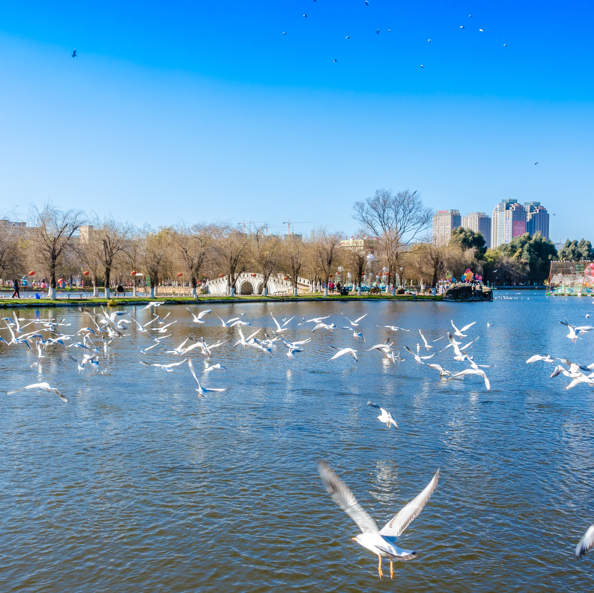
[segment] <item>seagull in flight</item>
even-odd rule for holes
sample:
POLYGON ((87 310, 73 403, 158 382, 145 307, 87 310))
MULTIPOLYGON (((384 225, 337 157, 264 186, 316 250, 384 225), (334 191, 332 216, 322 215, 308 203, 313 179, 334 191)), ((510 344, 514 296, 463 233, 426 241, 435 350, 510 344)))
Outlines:
POLYGON ((55 393, 63 402, 67 403, 68 399, 56 388, 52 387, 46 382, 42 382, 38 383, 35 383, 19 389, 7 392, 7 395, 11 395, 25 390, 43 390, 49 392, 55 393))
POLYGON ((433 354, 429 356, 421 357, 413 352, 408 346, 405 346, 405 348, 409 353, 413 355, 418 364, 427 364, 423 362, 423 360, 427 360, 432 358, 436 355, 434 354, 433 354))
POLYGON ((284 332, 288 330, 287 326, 290 321, 294 318, 294 316, 283 322, 282 327, 277 320, 273 315, 271 312, 271 316, 277 328, 277 329, 273 331, 277 334, 284 332))
POLYGON ((149 366, 159 368, 166 372, 173 372, 173 368, 179 366, 184 363, 186 362, 187 358, 177 363, 172 363, 167 365, 154 363, 152 364, 146 363, 140 360, 140 364, 144 365, 145 366, 149 366))
POLYGON ((353 321, 344 315, 344 313, 341 313, 345 318, 350 323, 352 327, 357 327, 360 323, 368 314, 366 314, 360 317, 353 321))
POLYGON ((575 552, 575 558, 578 559, 587 552, 594 547, 594 525, 591 525, 586 532, 576 547, 575 552))
POLYGON ((403 561, 410 560, 416 556, 416 552, 411 550, 405 550, 397 546, 398 539, 409 525, 420 513, 437 487, 439 476, 439 468, 425 489, 414 499, 403 508, 380 530, 371 516, 361 507, 351 490, 340 479, 325 461, 318 461, 318 469, 324 486, 334 501, 359 527, 361 533, 352 539, 371 552, 378 556, 378 574, 382 579, 382 558, 388 557, 390 561, 390 574, 393 579, 393 560, 403 561))
POLYGON ((72 58, 78 57, 77 55, 77 51, 78 50, 74 49, 71 55, 72 58))
POLYGON ((380 407, 381 414, 377 417, 379 421, 385 424, 389 429, 392 424, 395 428, 399 428, 396 422, 393 418, 390 412, 386 411, 385 409, 380 407))
POLYGON ((358 362, 357 351, 351 348, 345 348, 339 349, 334 347, 337 351, 337 353, 330 359, 328 360, 330 361, 334 360, 346 354, 350 354, 356 362, 358 362))
POLYGON ((202 386, 198 378, 195 373, 191 358, 188 362, 191 372, 198 385, 198 389, 196 389, 200 396, 203 396, 210 392, 222 392, 227 389, 221 388, 207 388, 202 386))
POLYGON ((408 329, 403 328, 395 326, 389 325, 382 326, 376 325, 376 327, 382 327, 387 328, 393 331, 403 331, 410 332, 410 330, 408 329))
POLYGON ((196 315, 188 308, 186 308, 188 312, 190 312, 193 318, 193 323, 203 324, 205 323, 202 319, 204 316, 213 311, 209 309, 202 311, 197 315, 196 315))
POLYGON ((151 302, 146 305, 146 306, 139 310, 140 312, 148 309, 152 307, 158 307, 164 304, 164 302, 151 302))
POLYGON ((463 327, 462 329, 458 329, 454 324, 452 319, 451 324, 454 329, 455 330, 454 335, 458 337, 468 337, 462 332, 466 331, 476 323, 476 321, 463 327))
POLYGON ((428 344, 426 339, 421 330, 419 328, 419 333, 423 340, 425 347, 426 350, 429 350, 434 347, 428 344))

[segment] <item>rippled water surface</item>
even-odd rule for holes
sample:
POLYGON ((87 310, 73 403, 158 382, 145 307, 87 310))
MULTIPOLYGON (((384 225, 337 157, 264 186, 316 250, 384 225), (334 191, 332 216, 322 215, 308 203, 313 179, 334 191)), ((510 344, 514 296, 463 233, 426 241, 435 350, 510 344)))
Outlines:
MULTIPOLYGON (((61 592, 65 591, 172 592, 199 591, 511 591, 587 591, 594 587, 594 554, 575 562, 572 550, 594 518, 594 389, 583 384, 567 392, 568 378, 549 379, 553 365, 525 362, 530 355, 551 353, 587 364, 594 362, 594 333, 571 344, 559 319, 585 323, 594 306, 591 299, 545 298, 543 293, 510 291, 491 303, 357 302, 217 305, 199 328, 184 307, 159 307, 159 314, 177 322, 164 346, 139 354, 152 340, 133 327, 100 358, 101 369, 88 369, 81 375, 62 347, 54 347, 38 367, 36 352, 0 344, 0 372, 5 392, 43 379, 62 389, 69 404, 41 391, 0 396, 0 591, 61 592), (377 579, 377 558, 351 540, 358 528, 328 497, 317 474, 316 463, 321 457, 331 464, 381 526, 423 489, 439 466, 442 478, 432 499, 400 540, 401 546, 418 551, 417 559, 396 565, 395 581, 377 579), (278 345, 271 355, 251 349, 231 348, 238 331, 221 327, 215 313, 226 319, 240 314, 255 328, 273 328, 270 312, 280 319, 296 315, 286 335, 292 340, 310 337, 311 324, 297 326, 301 316, 331 315, 339 327, 345 325, 341 311, 352 319, 368 313, 360 325, 369 346, 393 336, 406 361, 389 365, 343 330, 316 332, 304 351, 289 359, 278 345), (437 372, 416 364, 403 345, 416 349, 421 327, 429 341, 446 334, 452 318, 458 327, 477 320, 467 338, 481 337, 470 349, 478 363, 489 364, 490 393, 479 376, 442 382, 437 372), (189 336, 230 340, 212 357, 231 371, 211 372, 204 384, 228 389, 199 400, 187 364, 167 373, 138 363, 178 361, 164 351, 189 336), (385 429, 368 399, 392 411, 400 429, 385 429), (355 345, 361 356, 357 364, 349 356, 330 362, 334 347, 355 345), (375 327, 389 323, 412 329, 407 333, 375 327)), ((73 325, 62 330, 71 334, 91 321, 74 309, 29 311, 19 312, 25 318, 59 315, 73 325)), ((456 372, 468 365, 454 362, 450 348, 432 360, 456 372)), ((144 324, 152 313, 129 307, 130 314, 144 324)), ((191 354, 198 372, 205 367, 196 349, 191 354)), ((445 338, 435 344, 434 352, 446 346, 445 338)), ((80 359, 80 349, 67 350, 80 359)))

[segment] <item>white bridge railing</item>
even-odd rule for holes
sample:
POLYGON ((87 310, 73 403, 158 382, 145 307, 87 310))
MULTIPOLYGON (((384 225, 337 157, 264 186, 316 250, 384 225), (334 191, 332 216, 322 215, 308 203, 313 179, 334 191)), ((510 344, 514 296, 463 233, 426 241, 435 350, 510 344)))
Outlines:
MULTIPOLYGON (((236 294, 262 294, 264 289, 263 282, 265 277, 260 273, 243 273, 238 276, 236 284, 236 294)), ((293 294, 294 289, 291 280, 285 280, 284 275, 280 274, 274 274, 269 279, 267 285, 269 295, 288 294, 293 294)), ((224 276, 207 282, 207 289, 210 294, 215 294, 224 295, 228 294, 228 277, 224 276)), ((299 292, 310 292, 310 281, 304 278, 299 277, 297 288, 299 292)))

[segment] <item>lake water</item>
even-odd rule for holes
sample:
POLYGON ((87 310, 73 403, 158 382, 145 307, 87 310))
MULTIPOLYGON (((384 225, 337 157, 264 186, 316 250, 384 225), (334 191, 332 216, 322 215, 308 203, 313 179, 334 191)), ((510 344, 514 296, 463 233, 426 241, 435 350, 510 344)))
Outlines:
MULTIPOLYGON (((319 591, 586 591, 594 588, 594 553, 576 562, 572 550, 594 518, 594 389, 583 384, 567 392, 568 378, 548 379, 554 365, 524 362, 531 354, 550 354, 589 364, 594 362, 594 333, 571 344, 561 319, 583 324, 594 306, 589 298, 548 298, 538 291, 498 292, 493 303, 359 302, 335 303, 256 303, 216 306, 199 328, 183 306, 159 307, 158 313, 176 321, 166 346, 176 346, 189 335, 212 341, 235 338, 236 330, 223 328, 214 313, 226 319, 240 314, 256 328, 273 327, 270 312, 278 318, 327 315, 342 327, 341 311, 352 319, 368 313, 360 325, 369 347, 392 335, 406 362, 386 365, 381 355, 358 346, 360 361, 345 357, 329 362, 334 346, 357 345, 349 331, 317 331, 303 352, 288 360, 283 346, 269 354, 225 345, 212 357, 232 372, 212 372, 204 384, 228 389, 199 400, 187 364, 169 374, 138 362, 174 362, 180 359, 164 353, 165 346, 138 353, 153 340, 131 327, 129 337, 115 341, 98 370, 88 368, 82 375, 60 347, 54 347, 38 368, 36 352, 0 345, 0 372, 5 392, 43 379, 64 391, 69 404, 41 391, 0 396, 0 591, 54 592, 319 591), (377 558, 351 540, 359 530, 325 493, 316 469, 317 459, 326 459, 381 526, 425 487, 439 466, 442 472, 436 493, 399 541, 402 547, 418 551, 416 559, 395 565, 395 580, 377 578, 377 558), (403 345, 416 349, 420 327, 429 341, 446 334, 452 318, 458 327, 476 321, 467 338, 481 337, 470 349, 479 364, 489 364, 490 393, 480 376, 442 382, 436 372, 416 364, 403 345), (400 429, 386 429, 368 399, 392 411, 400 429), (395 333, 375 326, 390 323, 413 330, 395 333)), ((73 326, 62 328, 66 334, 90 324, 76 309, 20 310, 21 318, 63 316, 73 326)), ((468 365, 452 361, 451 348, 431 360, 457 372, 468 365)), ((298 326, 294 319, 286 336, 292 340, 310 337, 311 324, 298 326)), ((150 320, 151 312, 127 308, 142 323, 150 320)), ((204 368, 201 354, 191 352, 198 373, 204 368)), ((80 358, 81 351, 72 347, 68 352, 80 358)), ((445 347, 445 337, 433 349, 445 347)))

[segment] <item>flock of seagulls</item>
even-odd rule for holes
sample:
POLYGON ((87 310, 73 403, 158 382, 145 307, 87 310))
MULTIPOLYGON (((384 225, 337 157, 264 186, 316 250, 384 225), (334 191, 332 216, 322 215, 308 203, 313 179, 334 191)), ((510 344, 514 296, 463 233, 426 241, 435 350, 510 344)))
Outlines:
MULTIPOLYGON (((466 30, 466 25, 459 25, 459 30, 466 30)), ((483 28, 477 27, 478 32, 483 33, 486 31, 483 28)), ((376 29, 375 31, 377 35, 380 35, 381 29, 376 29)), ((369 7, 370 5, 369 1, 365 0, 365 6, 369 7)), ((308 18, 308 14, 304 13, 301 18, 308 18)), ((346 35, 345 38, 347 40, 351 39, 351 35, 346 35)), ((431 43, 434 38, 428 38, 427 42, 431 43)), ((339 59, 334 58, 332 63, 337 63, 339 59)), ((287 35, 287 31, 283 31, 281 35, 285 36, 287 35)), ((425 68, 425 64, 420 64, 420 66, 423 70, 425 68)), ((473 18, 473 14, 469 14, 467 18, 473 18)), ((507 43, 503 43, 503 47, 507 47, 507 43)), ((390 33, 392 29, 387 29, 387 32, 390 33)), ((318 0, 312 0, 315 2, 318 0)))
MULTIPOLYGON (((353 363, 374 352, 380 355, 387 366, 404 363, 409 356, 418 365, 438 373, 440 381, 462 380, 475 376, 483 379, 486 390, 491 391, 491 384, 485 370, 491 366, 476 362, 470 348, 481 337, 468 335, 476 329, 476 321, 459 326, 451 320, 451 329, 444 328, 442 336, 429 340, 421 327, 414 333, 412 329, 390 324, 376 326, 388 333, 386 340, 359 351, 356 343, 365 344, 366 314, 353 319, 343 314, 332 320, 330 315, 295 320, 296 316, 280 319, 270 315, 273 326, 254 328, 240 315, 226 320, 216 314, 212 316, 229 332, 227 338, 209 344, 202 336, 189 335, 178 345, 170 344, 171 329, 178 321, 169 319, 170 313, 161 317, 157 311, 162 302, 153 302, 138 310, 137 319, 124 310, 109 312, 102 307, 100 311, 79 307, 85 326, 75 332, 67 330, 71 324, 62 319, 21 318, 16 313, 3 319, 4 327, 0 327, 0 342, 9 347, 23 347, 38 355, 32 366, 38 365, 53 352, 64 352, 77 366, 80 375, 92 367, 101 374, 101 356, 108 354, 115 343, 132 335, 129 330, 134 329, 139 340, 148 341, 139 351, 141 365, 159 372, 174 373, 186 367, 196 383, 195 391, 200 398, 226 391, 226 387, 213 387, 204 385, 205 379, 232 373, 227 367, 212 360, 222 348, 252 349, 270 357, 279 349, 292 359, 307 349, 316 335, 333 333, 355 343, 336 347, 328 344, 328 362, 343 364, 339 359, 351 358, 353 363), (403 339, 413 344, 417 331, 419 338, 414 349, 405 344, 405 359, 395 348, 391 333, 401 333, 403 339), (310 334, 306 339, 288 339, 287 332, 298 327, 310 334), (195 365, 197 356, 202 358, 204 368, 198 373, 195 365), (80 351, 78 358, 70 353, 80 351), (455 364, 466 366, 454 369, 455 364), (443 346, 437 343, 444 339, 443 346), (433 359, 441 357, 439 363, 433 359)), ((378 573, 382 577, 382 559, 389 558, 390 574, 393 578, 393 562, 409 560, 415 557, 416 551, 402 549, 397 544, 398 539, 412 520, 418 516, 436 489, 439 477, 439 468, 423 491, 380 530, 374 521, 359 504, 351 491, 338 477, 326 462, 320 461, 318 468, 324 486, 336 504, 347 513, 362 532, 352 539, 379 558, 378 573)), ((551 378, 563 375, 571 380, 567 390, 583 383, 594 387, 594 364, 586 365, 538 353, 527 360, 528 364, 539 362, 556 365, 551 378)), ((69 401, 62 389, 45 382, 38 382, 7 392, 7 395, 32 391, 42 391, 58 397, 64 404, 69 401)), ((572 325, 565 319, 561 323, 569 329, 567 337, 574 343, 594 330, 594 326, 572 325)), ((387 428, 397 430, 399 426, 392 413, 380 405, 369 401, 368 405, 381 411, 376 419, 387 428)), ((211 308, 196 312, 187 307, 189 326, 199 330, 207 321, 211 308)), ((576 549, 575 554, 578 558, 594 546, 594 524, 586 533, 576 549)), ((323 338, 317 338, 318 345, 325 349, 323 338)))

